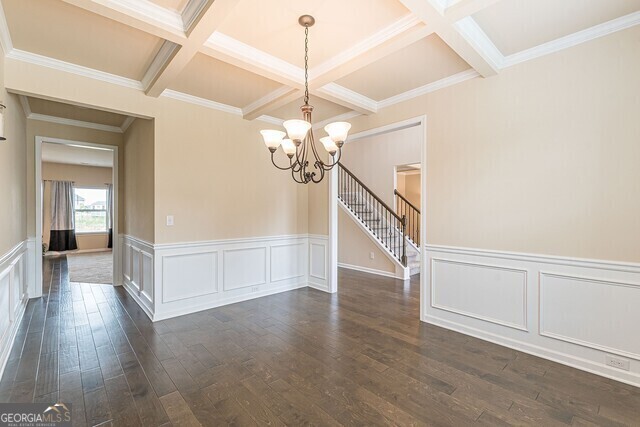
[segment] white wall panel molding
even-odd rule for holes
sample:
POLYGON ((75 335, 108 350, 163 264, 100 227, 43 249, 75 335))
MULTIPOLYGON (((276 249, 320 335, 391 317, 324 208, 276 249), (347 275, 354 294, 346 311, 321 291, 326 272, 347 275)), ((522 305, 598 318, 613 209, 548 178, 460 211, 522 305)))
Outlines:
POLYGON ((0 257, 0 377, 3 373, 21 320, 28 300, 28 268, 29 264, 28 257, 28 240, 21 242, 0 257))
POLYGON ((393 279, 397 279, 396 275, 397 274, 381 270, 374 269, 366 267, 353 265, 344 263, 338 263, 338 267, 356 271, 364 272, 365 273, 378 275, 391 278, 393 279))
POLYGON ((484 263, 464 262, 448 259, 431 257, 430 273, 431 293, 431 307, 474 318, 516 329, 527 331, 527 270, 510 268, 484 263))
POLYGON ((145 311, 151 319, 155 321, 307 286, 327 291, 327 236, 301 234, 208 241, 152 244, 131 236, 121 236, 123 260, 121 280, 128 292, 145 311), (310 276, 310 266, 313 261, 315 278, 310 276), (311 246, 315 250, 311 257, 311 246))
POLYGON ((427 269, 421 292, 423 296, 422 320, 434 324, 627 383, 640 386, 640 340, 636 340, 640 314, 640 264, 602 260, 594 260, 501 251, 426 245, 423 262, 427 269), (606 365, 608 354, 629 362, 629 370, 622 370, 606 365))

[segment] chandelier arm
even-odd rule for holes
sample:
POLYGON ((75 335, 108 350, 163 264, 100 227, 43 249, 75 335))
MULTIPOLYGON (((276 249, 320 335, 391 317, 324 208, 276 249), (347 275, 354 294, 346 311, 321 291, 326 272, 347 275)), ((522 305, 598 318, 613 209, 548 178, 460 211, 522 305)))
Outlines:
POLYGON ((315 172, 313 175, 312 173, 312 180, 314 183, 318 183, 322 181, 324 177, 325 173, 325 170, 321 167, 317 168, 319 167, 316 166, 321 165, 319 160, 317 160, 315 165, 316 169, 319 169, 320 172, 319 177, 317 180, 313 179, 313 176, 315 176, 315 172))
POLYGON ((290 166, 288 167, 281 167, 276 164, 274 154, 276 153, 271 153, 271 160, 273 165, 277 168, 281 170, 288 170, 293 168, 294 164, 291 159, 289 159, 290 163, 290 166))
POLYGON ((341 158, 341 149, 342 148, 338 149, 338 153, 337 158, 334 157, 335 160, 333 162, 327 163, 322 162, 322 166, 324 170, 329 171, 339 163, 341 158))

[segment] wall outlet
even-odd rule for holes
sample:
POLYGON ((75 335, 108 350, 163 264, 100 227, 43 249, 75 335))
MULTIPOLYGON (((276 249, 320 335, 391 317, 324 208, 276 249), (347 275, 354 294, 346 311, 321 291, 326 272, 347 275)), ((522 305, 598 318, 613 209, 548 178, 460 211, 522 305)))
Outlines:
POLYGON ((173 226, 174 224, 174 216, 172 215, 168 215, 166 218, 166 225, 169 226, 173 226))
POLYGON ((370 258, 372 261, 375 257, 375 256, 374 252, 370 252, 370 258))
POLYGON ((622 358, 615 356, 610 355, 606 355, 605 358, 605 364, 612 367, 628 371, 630 370, 630 361, 627 359, 622 358))
POLYGON ((255 286, 251 288, 252 293, 253 292, 257 292, 259 289, 259 287, 257 286, 255 286))

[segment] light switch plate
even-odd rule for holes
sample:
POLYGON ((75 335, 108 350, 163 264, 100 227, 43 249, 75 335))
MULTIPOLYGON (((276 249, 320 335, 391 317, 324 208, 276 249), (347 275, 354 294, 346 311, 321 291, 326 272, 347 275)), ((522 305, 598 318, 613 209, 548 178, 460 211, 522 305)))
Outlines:
POLYGON ((174 224, 174 216, 172 215, 168 215, 166 218, 166 225, 169 226, 173 226, 174 224))

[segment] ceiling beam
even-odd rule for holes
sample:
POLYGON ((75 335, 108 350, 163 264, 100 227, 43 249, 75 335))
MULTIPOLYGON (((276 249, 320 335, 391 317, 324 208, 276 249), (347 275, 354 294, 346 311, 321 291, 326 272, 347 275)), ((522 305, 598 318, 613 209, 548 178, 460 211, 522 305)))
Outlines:
POLYGON ((287 86, 282 86, 282 87, 270 93, 242 109, 243 118, 249 120, 255 119, 267 113, 283 106, 297 99, 302 96, 302 92, 298 89, 287 86))
POLYGON ((474 14, 496 3, 501 0, 459 0, 445 9, 444 15, 450 22, 454 22, 466 17, 474 14))
POLYGON ((113 20, 155 36, 172 42, 180 45, 186 41, 186 35, 182 16, 178 13, 162 8, 147 0, 122 0, 118 1, 114 0, 61 0, 67 3, 113 20))
POLYGON ((435 33, 464 60, 482 76, 485 77, 496 75, 500 67, 491 56, 481 49, 478 49, 479 45, 475 44, 467 37, 463 36, 452 20, 446 14, 446 10, 444 15, 438 10, 440 7, 436 0, 400 0, 408 9, 428 25, 432 27, 435 33))
POLYGON ((209 37, 221 24, 238 2, 238 0, 191 0, 190 5, 199 2, 201 6, 191 6, 199 11, 197 17, 188 19, 192 24, 187 30, 187 40, 180 46, 168 41, 165 42, 147 71, 143 80, 146 95, 158 97, 180 73, 200 50, 209 37))

